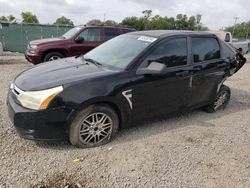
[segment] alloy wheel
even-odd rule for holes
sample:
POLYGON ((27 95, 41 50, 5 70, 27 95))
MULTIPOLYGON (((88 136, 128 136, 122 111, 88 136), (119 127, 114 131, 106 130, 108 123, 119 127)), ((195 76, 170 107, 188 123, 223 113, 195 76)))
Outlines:
POLYGON ((93 113, 89 115, 83 120, 81 125, 80 128, 79 134, 81 142, 85 144, 92 145, 99 143, 106 139, 110 139, 109 138, 112 132, 113 123, 112 120, 107 114, 103 113, 93 113))
POLYGON ((216 100, 214 104, 214 109, 216 110, 223 106, 224 106, 224 105, 227 101, 228 97, 228 93, 225 91, 222 92, 218 95, 216 100))

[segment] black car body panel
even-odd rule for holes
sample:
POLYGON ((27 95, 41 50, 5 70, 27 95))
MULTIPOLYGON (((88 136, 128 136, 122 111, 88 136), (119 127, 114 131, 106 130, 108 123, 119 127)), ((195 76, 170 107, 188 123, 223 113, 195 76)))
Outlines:
POLYGON ((91 77, 96 77, 115 74, 118 71, 113 71, 101 68, 91 64, 88 64, 79 58, 72 57, 72 58, 61 59, 56 61, 52 63, 48 62, 38 66, 34 66, 33 68, 29 69, 24 72, 26 74, 21 74, 16 78, 15 82, 16 86, 22 88, 22 90, 29 91, 41 90, 50 88, 55 86, 62 85, 79 81, 81 81, 84 79, 91 79, 91 77), (61 79, 63 74, 63 80, 61 79))
POLYGON ((198 32, 162 31, 146 31, 144 32, 135 32, 128 35, 156 37, 158 39, 137 55, 126 68, 122 70, 111 70, 105 67, 99 67, 93 64, 84 62, 81 58, 70 58, 40 65, 25 71, 15 79, 14 84, 19 88, 25 91, 37 91, 62 85, 65 89, 56 96, 45 110, 38 111, 30 110, 24 108, 14 100, 15 96, 10 93, 8 97, 8 106, 10 116, 18 132, 24 137, 32 139, 48 139, 50 140, 68 138, 68 127, 79 111, 92 104, 98 104, 103 103, 108 104, 115 109, 119 117, 121 127, 131 126, 136 122, 177 112, 184 111, 210 104, 215 98, 219 88, 227 78, 239 70, 247 60, 228 46, 214 35, 209 33, 198 32), (136 72, 143 61, 163 40, 175 39, 176 38, 184 38, 187 42, 187 50, 186 65, 167 68, 164 74, 146 75, 138 75, 136 72), (218 42, 220 49, 220 58, 194 63, 194 57, 192 53, 192 37, 202 37, 215 38, 218 42))
POLYGON ((68 126, 71 121, 70 117, 73 112, 72 110, 65 107, 60 107, 48 109, 40 111, 31 110, 24 108, 18 104, 14 101, 14 97, 11 93, 8 96, 8 110, 9 116, 17 131, 20 136, 28 139, 41 140, 63 140, 67 139, 68 131, 68 126))

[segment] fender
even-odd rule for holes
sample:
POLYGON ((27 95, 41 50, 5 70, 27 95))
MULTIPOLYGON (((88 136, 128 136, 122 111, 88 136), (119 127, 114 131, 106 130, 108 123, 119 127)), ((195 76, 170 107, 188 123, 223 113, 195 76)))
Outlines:
POLYGON ((63 53, 67 58, 69 55, 69 51, 65 48, 60 48, 53 47, 46 49, 46 50, 41 52, 42 54, 43 59, 47 53, 54 52, 55 51, 63 53))
POLYGON ((100 97, 92 98, 83 102, 79 105, 81 107, 77 109, 76 112, 77 113, 88 106, 96 104, 104 104, 102 103, 109 105, 115 110, 119 117, 120 121, 120 128, 123 128, 131 126, 132 120, 132 112, 129 106, 129 105, 125 104, 128 102, 118 99, 121 97, 113 97, 107 96, 109 97, 100 97))

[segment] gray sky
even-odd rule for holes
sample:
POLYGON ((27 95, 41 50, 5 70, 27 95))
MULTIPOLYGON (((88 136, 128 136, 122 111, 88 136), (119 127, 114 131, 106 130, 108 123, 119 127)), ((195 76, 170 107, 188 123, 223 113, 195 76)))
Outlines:
POLYGON ((250 21, 250 0, 88 0, 90 1, 82 0, 9 0, 0 0, 0 15, 6 15, 12 14, 19 19, 21 11, 30 11, 36 15, 41 23, 53 23, 58 17, 65 16, 71 19, 75 25, 83 24, 92 19, 104 19, 104 12, 106 15, 106 19, 111 19, 120 22, 124 17, 131 16, 142 16, 141 12, 144 10, 149 9, 153 10, 153 15, 158 14, 162 16, 175 16, 179 13, 183 13, 189 16, 198 14, 202 14, 202 23, 214 30, 217 29, 234 24, 233 17, 237 16, 241 19, 237 22, 250 21))

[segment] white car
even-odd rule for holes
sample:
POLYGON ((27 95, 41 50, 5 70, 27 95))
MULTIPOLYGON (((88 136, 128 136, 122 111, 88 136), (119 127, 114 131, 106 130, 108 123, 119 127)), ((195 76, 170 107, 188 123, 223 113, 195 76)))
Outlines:
POLYGON ((232 45, 234 48, 239 49, 241 48, 243 54, 247 54, 249 52, 250 46, 250 42, 248 40, 244 41, 238 41, 237 39, 233 39, 232 34, 230 32, 220 31, 210 31, 208 32, 212 33, 216 35, 227 43, 232 45))

